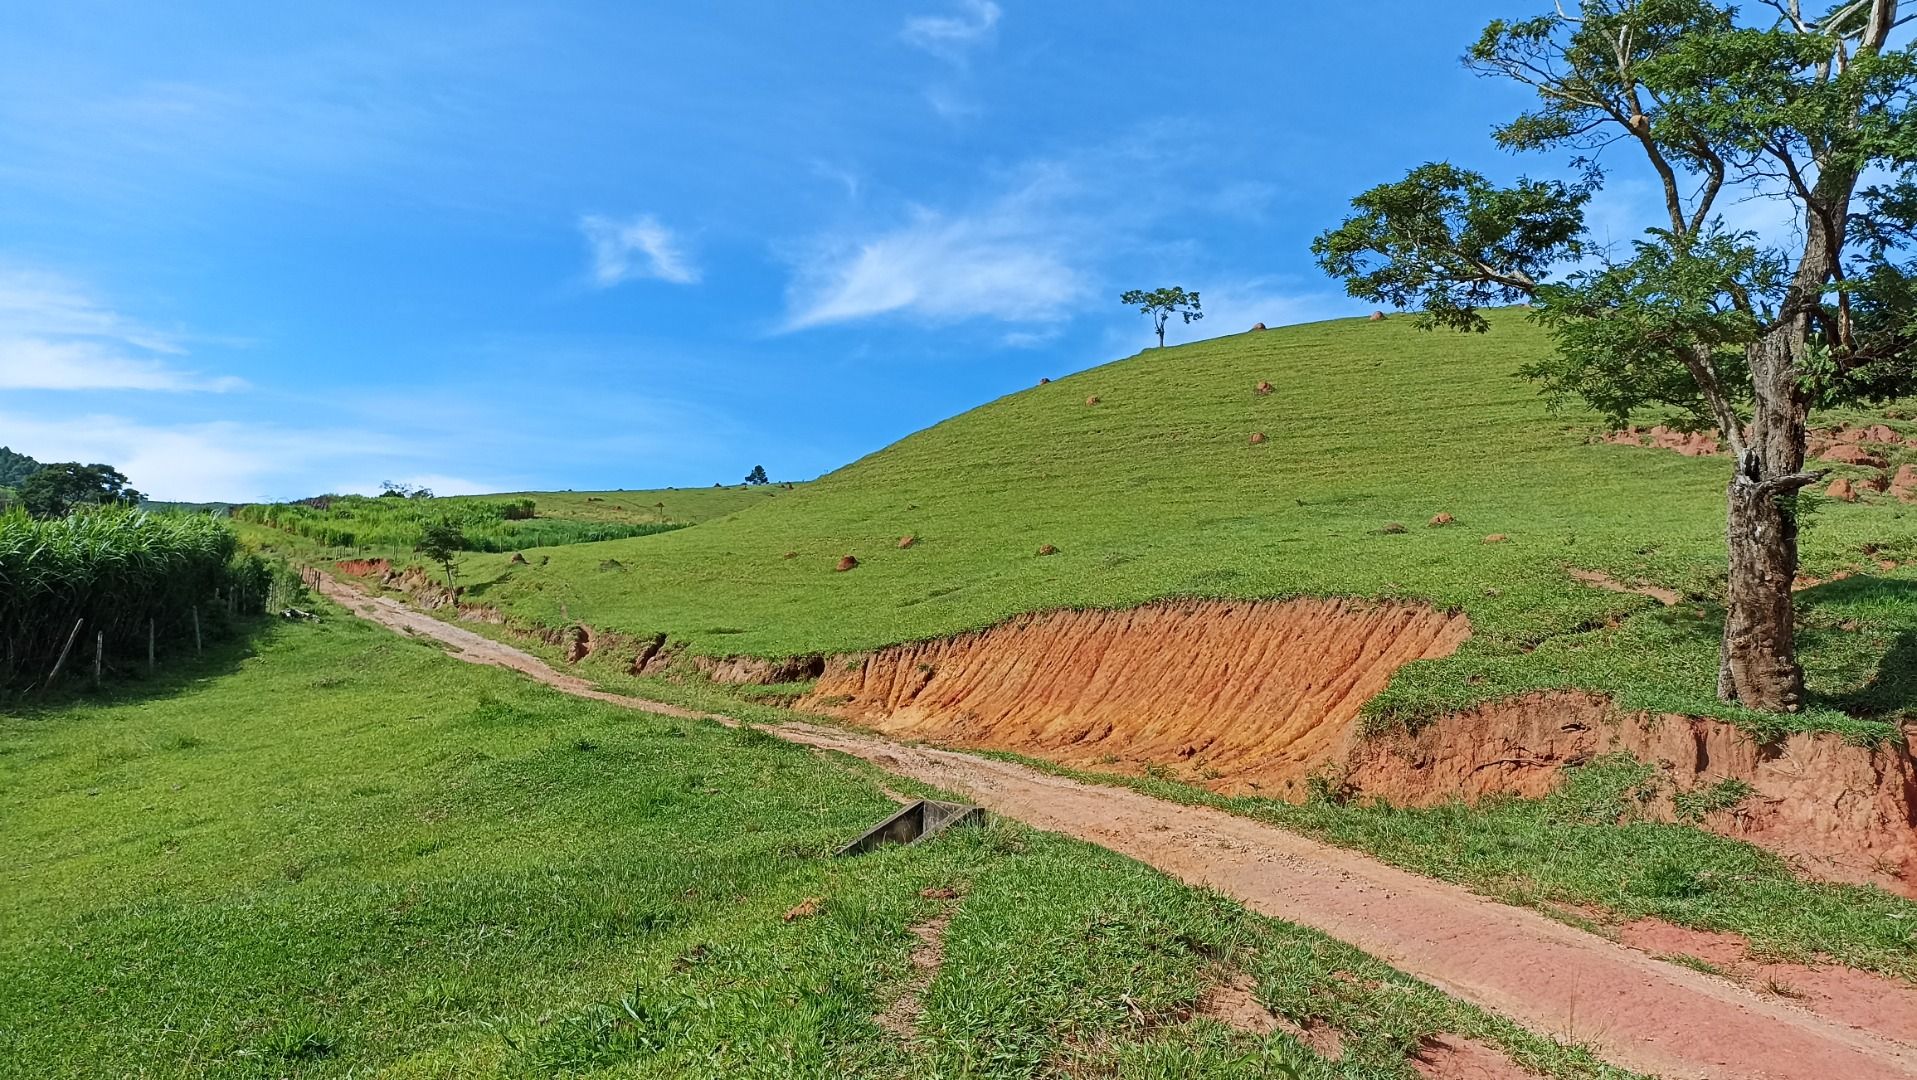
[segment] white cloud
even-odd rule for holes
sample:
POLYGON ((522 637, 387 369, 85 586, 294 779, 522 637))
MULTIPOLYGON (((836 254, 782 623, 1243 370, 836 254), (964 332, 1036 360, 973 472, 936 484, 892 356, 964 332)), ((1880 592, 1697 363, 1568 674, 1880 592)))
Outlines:
POLYGON ((935 323, 985 317, 1008 322, 1041 322, 1059 318, 1091 291, 1085 273, 1075 265, 1074 230, 1063 214, 1054 213, 1042 183, 1006 198, 972 215, 950 216, 918 207, 906 224, 867 239, 830 245, 800 270, 789 292, 788 331, 894 313, 913 315, 935 323))
POLYGON ((1051 343, 1063 335, 1063 327, 1054 325, 1038 329, 1028 330, 1014 330, 1006 332, 1000 339, 1000 343, 1007 348, 1037 348, 1051 343))
POLYGON ((925 99, 936 115, 947 121, 956 121, 974 118, 983 115, 983 107, 975 100, 965 95, 963 91, 949 86, 931 86, 925 92, 925 99))
POLYGON ((592 263, 591 272, 594 283, 600 287, 610 287, 629 280, 648 278, 679 284, 692 284, 699 280, 700 272, 684 255, 674 234, 651 215, 641 215, 624 221, 588 214, 580 219, 579 226, 589 245, 592 263))
POLYGON ((378 431, 354 428, 300 428, 240 421, 158 424, 114 414, 85 414, 54 417, 36 414, 0 413, 0 429, 8 446, 44 461, 103 461, 115 465, 148 497, 173 501, 265 501, 321 494, 323 489, 376 494, 381 479, 424 484, 445 495, 502 489, 465 478, 417 472, 417 461, 429 448, 378 431), (345 483, 327 483, 340 476, 353 478, 345 483))
POLYGON ((900 34, 905 41, 954 63, 963 63, 969 49, 991 42, 1002 11, 992 0, 961 0, 958 13, 950 15, 925 15, 908 18, 900 34))
POLYGON ((1174 343, 1240 333, 1261 322, 1271 327, 1363 314, 1368 308, 1340 293, 1328 290, 1294 291, 1286 288, 1287 281, 1275 278, 1252 278, 1227 282, 1199 290, 1205 318, 1188 326, 1175 319, 1167 325, 1168 341, 1174 343))
POLYGON ((0 336, 0 389, 39 390, 233 391, 247 387, 245 380, 232 376, 205 376, 175 368, 159 360, 125 353, 100 342, 81 340, 57 341, 31 338, 0 336))
POLYGON ((859 173, 851 168, 834 164, 823 159, 816 158, 809 162, 811 170, 815 175, 839 184, 843 188, 848 199, 855 201, 860 197, 863 185, 863 181, 859 173))
POLYGON ((0 390, 50 390, 230 391, 246 387, 245 381, 233 376, 207 376, 177 367, 171 359, 186 354, 180 335, 156 330, 120 314, 76 284, 56 275, 27 269, 0 267, 0 390))

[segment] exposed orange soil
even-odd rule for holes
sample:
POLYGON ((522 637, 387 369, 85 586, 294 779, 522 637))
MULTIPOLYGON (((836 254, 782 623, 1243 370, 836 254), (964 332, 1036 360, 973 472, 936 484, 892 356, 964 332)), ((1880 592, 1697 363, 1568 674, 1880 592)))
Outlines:
POLYGON ((1305 599, 1280 602, 1209 601, 1153 605, 1121 611, 1057 611, 1021 617, 977 633, 828 661, 802 708, 829 713, 885 732, 957 745, 1028 752, 1070 765, 1140 769, 1152 763, 1174 763, 1210 780, 1216 790, 1280 792, 1314 768, 1343 757, 1360 709, 1405 662, 1447 656, 1470 635, 1467 619, 1423 606, 1305 599))
POLYGON ((901 1039, 912 1039, 923 1012, 923 994, 936 975, 943 962, 945 932, 954 914, 948 908, 929 920, 909 928, 917 940, 908 958, 909 972, 907 982, 898 995, 875 1019, 880 1026, 901 1039))
POLYGON ((1442 718, 1413 734, 1399 733, 1366 739, 1353 748, 1345 778, 1351 789, 1403 805, 1428 805, 1454 798, 1473 800, 1487 794, 1543 795, 1554 788, 1563 768, 1617 750, 1661 767, 1674 790, 1685 791, 1733 778, 1749 784, 1754 792, 1733 809, 1707 816, 1704 826, 1790 856, 1807 872, 1841 880, 1870 880, 1907 895, 1917 894, 1917 771, 1909 745, 1857 746, 1835 736, 1797 734, 1772 747, 1761 747, 1732 724, 1674 716, 1620 715, 1603 696, 1554 691, 1494 702, 1442 718))
POLYGON ((1257 999, 1255 980, 1241 972, 1221 972, 1218 979, 1200 998, 1194 1011, 1197 1016, 1213 1020, 1240 1032, 1260 1037, 1283 1031, 1325 1059, 1336 1062, 1343 1054, 1342 1036, 1338 1029, 1314 1019, 1301 1024, 1274 1013, 1257 999))
POLYGON ((1496 1048, 1462 1036, 1444 1035, 1428 1041, 1413 1059, 1413 1070, 1425 1080, 1533 1080, 1537 1074, 1518 1066, 1496 1048))
MULTIPOLYGON (((1666 792, 1650 809, 1670 818, 1671 794, 1734 779, 1754 789, 1736 808, 1706 817, 1703 826, 1780 852, 1810 875, 1872 883, 1917 897, 1917 767, 1909 744, 1857 747, 1834 736, 1794 735, 1778 746, 1760 747, 1730 724, 1672 716, 1622 715, 1597 695, 1555 691, 1496 701, 1441 718, 1412 734, 1357 739, 1357 712, 1404 662, 1449 654, 1470 633, 1466 619, 1417 605, 1308 600, 1162 603, 1121 611, 1056 611, 1023 616, 980 632, 827 661, 816 655, 782 659, 682 657, 661 637, 641 639, 586 628, 524 628, 575 662, 607 651, 635 674, 655 674, 684 664, 721 683, 783 682, 818 677, 816 689, 799 704, 891 734, 968 747, 1012 750, 1091 770, 1139 772, 1164 765, 1219 792, 1293 796, 1305 775, 1322 775, 1355 794, 1414 806, 1501 793, 1535 798, 1554 789, 1564 768, 1619 750, 1663 768, 1666 792)), ((374 575, 428 609, 457 604, 456 596, 415 568, 402 574, 356 563, 341 569, 374 575)), ((1645 593, 1667 603, 1680 598, 1656 587, 1626 585, 1598 572, 1569 568, 1571 575, 1600 587, 1645 593)), ((497 610, 457 603, 461 619, 501 622, 497 610)))
MULTIPOLYGON (((1218 792, 1287 796, 1307 775, 1337 776, 1352 793, 1415 806, 1502 793, 1536 798, 1555 788, 1564 769, 1608 752, 1623 751, 1665 769, 1670 790, 1658 810, 1670 817, 1670 794, 1734 779, 1754 790, 1734 809, 1709 816, 1703 825, 1791 857, 1807 872, 1837 880, 1870 881, 1917 896, 1917 771, 1909 746, 1861 747, 1834 736, 1795 735, 1776 747, 1761 747, 1731 724, 1669 716, 1621 715, 1602 697, 1569 691, 1496 701, 1442 718, 1415 733, 1359 739, 1358 710, 1407 661, 1447 656, 1470 634, 1466 619, 1421 606, 1303 599, 1280 602, 1188 602, 1114 611, 1055 611, 1016 618, 985 631, 829 660, 801 706, 893 735, 957 746, 1022 752, 1074 767, 1137 773, 1164 764, 1218 792)), ((1676 594, 1573 569, 1579 579, 1675 602, 1676 594)))
MULTIPOLYGON (((864 734, 790 722, 765 730, 788 741, 859 757, 896 774, 964 796, 992 811, 1129 855, 1187 882, 1217 889, 1263 914, 1319 929, 1465 1000, 1505 1015, 1542 1034, 1590 1045, 1608 1061, 1635 1070, 1703 1080, 1880 1080, 1917 1077, 1917 1052, 1891 1039, 1830 1021, 1775 995, 1762 995, 1566 925, 1281 829, 1217 810, 1167 803, 1126 789, 1108 788, 1050 775, 1014 763, 898 743, 864 734)), ((344 584, 322 576, 320 590, 366 619, 447 644, 464 661, 509 667, 566 693, 666 715, 733 722, 723 717, 598 690, 526 653, 380 597, 366 597, 344 584)))

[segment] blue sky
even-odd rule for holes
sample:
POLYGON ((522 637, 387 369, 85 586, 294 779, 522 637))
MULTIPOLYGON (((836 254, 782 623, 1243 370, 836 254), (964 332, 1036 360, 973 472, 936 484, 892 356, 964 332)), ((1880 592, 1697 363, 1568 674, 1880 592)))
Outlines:
POLYGON ((18 5, 0 42, 0 442, 44 460, 108 460, 157 498, 253 500, 423 482, 442 492, 734 483, 755 463, 782 479, 810 478, 975 404, 1145 347, 1148 321, 1116 303, 1123 289, 1176 283, 1202 292, 1208 317, 1174 341, 1364 311, 1313 268, 1306 247, 1359 189, 1444 157, 1509 176, 1527 167, 1491 147, 1487 128, 1523 100, 1462 70, 1456 59, 1489 17, 1529 13, 1540 4, 1153 5, 914 0, 903 3, 18 5))

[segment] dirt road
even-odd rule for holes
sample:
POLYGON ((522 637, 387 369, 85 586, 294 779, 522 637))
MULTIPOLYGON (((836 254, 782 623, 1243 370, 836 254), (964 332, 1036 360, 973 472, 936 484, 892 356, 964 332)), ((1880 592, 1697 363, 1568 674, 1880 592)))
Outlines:
MULTIPOLYGON (((1172 804, 1125 789, 1082 783, 1015 764, 894 742, 875 736, 796 722, 765 729, 790 741, 860 757, 896 774, 961 794, 991 811, 1120 852, 1185 881, 1217 889, 1263 914, 1319 929, 1465 1000, 1513 1019, 1540 1034, 1586 1044, 1617 1065, 1678 1080, 1872 1080, 1917 1077, 1917 1048, 1819 1016, 1786 1000, 1762 995, 1545 918, 1278 828, 1215 810, 1172 804)), ((381 597, 369 597, 321 575, 321 592, 366 619, 442 643, 461 659, 511 668, 567 693, 668 715, 730 722, 724 718, 647 700, 606 693, 527 654, 381 597)))

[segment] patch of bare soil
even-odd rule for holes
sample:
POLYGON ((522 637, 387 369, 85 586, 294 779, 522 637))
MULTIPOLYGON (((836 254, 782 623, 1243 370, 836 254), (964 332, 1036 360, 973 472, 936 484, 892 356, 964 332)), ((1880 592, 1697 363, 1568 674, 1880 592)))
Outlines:
POLYGON ((1689 929, 1650 917, 1619 925, 1616 935, 1625 944, 1655 955, 1691 957, 1723 970, 1728 978, 1752 990, 1784 999, 1800 1008, 1838 1022, 1917 1048, 1917 986, 1887 977, 1843 967, 1769 962, 1752 957, 1746 939, 1736 934, 1689 929))
POLYGON ((1257 999, 1255 980, 1243 972, 1223 973, 1199 1000, 1194 1015, 1213 1020, 1237 1031, 1261 1038, 1281 1030, 1326 1060, 1335 1061, 1342 1056, 1342 1035, 1336 1028, 1315 1020, 1300 1024, 1274 1013, 1257 999))
MULTIPOLYGON (((1917 1052, 1895 1041, 1824 1019, 1774 995, 1758 994, 1565 925, 1271 826, 1216 810, 1167 803, 1132 791, 1082 783, 1003 761, 893 742, 875 736, 791 722, 765 730, 789 741, 859 757, 901 775, 966 797, 989 810, 1129 855, 1185 881, 1220 890, 1263 914, 1319 929, 1481 1007, 1503 1014, 1538 1032, 1591 1044, 1602 1057, 1626 1068, 1701 1080, 1881 1080, 1917 1078, 1917 1052)), ((522 652, 381 598, 368 598, 323 577, 320 590, 365 618, 447 644, 457 658, 511 668, 568 693, 665 715, 734 721, 657 702, 605 693, 522 652)))
POLYGON ((1674 606, 1682 601, 1682 595, 1674 590, 1653 584, 1631 584, 1620 581, 1603 572, 1571 567, 1566 572, 1574 579, 1597 588, 1614 592, 1641 595, 1655 599, 1665 606, 1674 606))
POLYGON ((1673 451, 1681 455, 1692 457, 1717 455, 1721 448, 1717 435, 1705 432, 1687 432, 1660 425, 1641 430, 1634 425, 1605 436, 1604 442, 1626 445, 1651 447, 1673 451))
POLYGON ((1287 783, 1344 754, 1358 711, 1406 661, 1447 656, 1470 635, 1467 619, 1424 606, 1301 599, 1282 602, 1199 602, 1153 605, 1121 611, 1058 611, 1020 617, 976 634, 891 648, 860 657, 841 657, 825 664, 815 689, 799 707, 843 717, 883 732, 959 745, 1026 752, 1074 766, 1139 771, 1157 764, 1174 764, 1217 791, 1282 793, 1287 783))
POLYGON ((1429 1039, 1412 1059, 1413 1071, 1426 1080, 1535 1080, 1537 1074, 1519 1066, 1496 1048, 1463 1036, 1448 1034, 1429 1039))
POLYGON ((909 928, 917 940, 909 956, 909 976, 903 989, 874 1020, 883 1028, 901 1039, 912 1039, 923 1010, 923 994, 936 975, 943 961, 945 933, 954 912, 948 909, 929 920, 909 928))
POLYGON ((1671 817, 1670 792, 1688 792, 1729 780, 1748 784, 1752 792, 1733 807, 1706 815, 1703 826, 1790 857, 1804 872, 1835 880, 1872 881, 1904 895, 1917 895, 1917 762, 1908 743, 1860 747, 1833 735, 1794 734, 1777 744, 1763 747, 1731 724, 1670 715, 1622 714, 1600 695, 1569 692, 1542 692, 1490 703, 1447 716, 1412 733, 1400 732, 1359 741, 1347 761, 1344 781, 1350 789, 1402 805, 1434 805, 1457 797, 1470 801, 1493 793, 1537 797, 1554 789, 1564 769, 1605 753, 1624 752, 1659 767, 1670 790, 1654 810, 1671 817))

